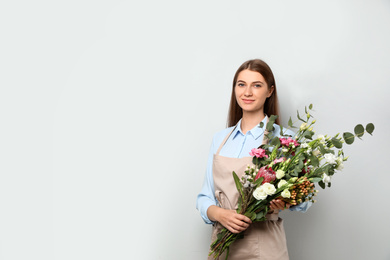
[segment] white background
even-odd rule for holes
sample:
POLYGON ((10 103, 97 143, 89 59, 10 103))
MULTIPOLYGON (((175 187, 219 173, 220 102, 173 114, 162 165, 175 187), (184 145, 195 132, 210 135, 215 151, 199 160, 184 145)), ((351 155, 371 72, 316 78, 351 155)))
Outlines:
POLYGON ((309 260, 348 259, 390 259, 389 158, 388 154, 390 64, 390 0, 292 1, 103 1, 70 0, 66 1, 1 1, 0 6, 0 139, 0 260, 21 259, 152 259, 205 259, 209 245, 210 226, 204 224, 195 207, 196 196, 202 185, 212 135, 225 127, 233 74, 240 64, 248 59, 263 58, 275 73, 284 124, 306 105, 313 103, 317 120, 316 132, 330 134, 352 130, 356 124, 373 122, 376 128, 373 136, 367 136, 344 149, 350 157, 343 172, 334 176, 332 188, 320 192, 317 203, 306 213, 283 212, 291 259, 309 260))

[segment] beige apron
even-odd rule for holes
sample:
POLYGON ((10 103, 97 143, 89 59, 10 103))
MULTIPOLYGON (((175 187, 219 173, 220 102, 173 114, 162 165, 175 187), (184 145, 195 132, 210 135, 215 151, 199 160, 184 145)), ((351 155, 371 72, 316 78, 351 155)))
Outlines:
MULTIPOLYGON (((252 260, 256 259, 267 260, 289 260, 285 233, 282 219, 278 217, 278 213, 267 214, 267 221, 257 222, 253 223, 244 233, 244 238, 236 240, 230 247, 228 260, 252 260)), ((237 209, 238 193, 233 178, 232 173, 234 170, 240 179, 242 177, 247 166, 252 164, 252 157, 234 158, 225 157, 219 155, 220 151, 227 140, 234 130, 234 128, 226 137, 218 149, 213 161, 213 176, 215 192, 215 196, 219 202, 221 207, 225 209, 237 209)), ((212 241, 216 240, 217 233, 223 228, 221 224, 217 222, 213 225, 212 241)), ((265 136, 268 132, 264 132, 263 144, 268 142, 265 136)), ((225 253, 218 259, 225 259, 225 253)), ((213 256, 208 256, 209 260, 213 259, 213 256)))

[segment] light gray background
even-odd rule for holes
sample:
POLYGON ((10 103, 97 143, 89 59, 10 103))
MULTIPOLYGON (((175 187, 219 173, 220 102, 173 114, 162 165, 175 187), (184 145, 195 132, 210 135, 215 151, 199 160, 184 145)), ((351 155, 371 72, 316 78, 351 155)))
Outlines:
POLYGON ((356 124, 373 122, 377 128, 373 137, 367 136, 344 151, 351 156, 342 173, 335 175, 332 188, 320 192, 317 203, 306 214, 289 212, 283 213, 291 259, 309 260, 348 259, 390 259, 389 160, 388 152, 390 66, 390 0, 288 1, 100 1, 70 0, 66 1, 1 1, 0 6, 0 114, 1 118, 0 137, 0 259, 84 259, 205 259, 209 244, 210 226, 205 225, 195 208, 195 200, 202 184, 212 135, 225 127, 233 74, 241 63, 250 58, 261 58, 268 62, 276 76, 284 125, 289 116, 310 103, 314 104, 318 133, 334 134, 338 132, 351 131, 356 124))

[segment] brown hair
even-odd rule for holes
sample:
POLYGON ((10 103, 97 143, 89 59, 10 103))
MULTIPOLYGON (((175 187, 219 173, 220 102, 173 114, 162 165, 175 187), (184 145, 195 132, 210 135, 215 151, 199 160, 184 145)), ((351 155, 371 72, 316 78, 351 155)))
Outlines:
POLYGON ((278 117, 275 122, 276 124, 280 124, 279 115, 279 110, 277 94, 276 86, 274 76, 270 67, 263 61, 259 59, 253 59, 245 62, 240 66, 236 72, 233 80, 233 84, 227 124, 229 128, 230 127, 236 125, 238 121, 242 118, 243 113, 242 109, 238 104, 235 95, 235 91, 234 91, 237 80, 238 74, 242 71, 247 69, 252 71, 259 72, 264 78, 266 82, 269 90, 274 85, 274 89, 272 95, 266 99, 264 106, 264 113, 268 116, 275 115, 279 116, 278 117))

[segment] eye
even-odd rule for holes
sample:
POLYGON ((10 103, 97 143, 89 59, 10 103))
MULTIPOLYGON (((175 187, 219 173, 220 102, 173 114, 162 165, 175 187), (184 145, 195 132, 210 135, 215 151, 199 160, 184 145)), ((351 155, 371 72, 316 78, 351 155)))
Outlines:
POLYGON ((260 88, 262 86, 259 84, 255 84, 254 87, 256 88, 260 88))
POLYGON ((237 83, 237 86, 242 87, 246 86, 245 85, 244 83, 237 83))

